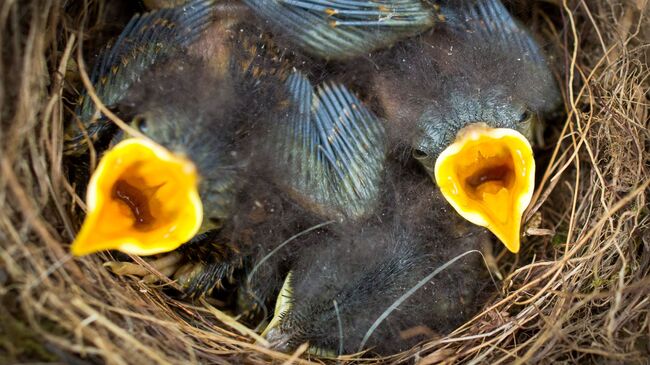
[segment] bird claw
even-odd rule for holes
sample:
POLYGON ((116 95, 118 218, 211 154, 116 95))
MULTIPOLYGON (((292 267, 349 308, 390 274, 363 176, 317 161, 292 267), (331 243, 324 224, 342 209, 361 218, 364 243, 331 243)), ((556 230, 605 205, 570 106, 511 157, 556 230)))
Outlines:
POLYGON ((165 282, 164 276, 175 282, 183 293, 183 297, 195 299, 210 295, 214 289, 218 290, 223 289, 226 281, 231 283, 235 282, 234 271, 243 265, 242 256, 235 246, 221 245, 217 248, 227 251, 221 252, 215 248, 207 254, 203 250, 207 247, 215 247, 206 245, 212 241, 213 235, 200 235, 183 251, 176 251, 162 256, 143 265, 131 262, 119 262, 115 261, 107 262, 103 265, 116 275, 123 276, 129 275, 137 277, 147 284, 153 284, 161 281, 165 282))
POLYGON ((141 278, 144 283, 152 284, 160 280, 159 274, 170 277, 179 270, 182 257, 179 253, 174 252, 169 254, 164 255, 157 259, 147 262, 147 266, 141 265, 137 263, 128 262, 110 261, 103 264, 103 266, 110 270, 113 274, 120 276, 133 276, 141 278))
POLYGON ((225 289, 224 284, 226 281, 232 283, 234 282, 233 274, 235 269, 239 267, 238 260, 231 261, 226 260, 211 262, 187 262, 176 271, 173 275, 174 280, 178 283, 184 292, 184 297, 195 298, 212 295, 213 290, 221 290, 225 289))

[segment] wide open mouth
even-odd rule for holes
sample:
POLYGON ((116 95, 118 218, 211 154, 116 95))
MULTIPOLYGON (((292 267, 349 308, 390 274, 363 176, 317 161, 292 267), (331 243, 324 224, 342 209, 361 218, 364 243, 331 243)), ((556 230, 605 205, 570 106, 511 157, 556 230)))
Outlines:
POLYGON ((90 180, 87 192, 87 215, 81 229, 72 245, 71 250, 74 255, 83 255, 103 250, 114 249, 133 254, 148 255, 171 251, 192 238, 197 232, 202 222, 202 206, 197 190, 198 180, 195 165, 185 158, 176 156, 164 148, 148 140, 132 138, 119 143, 104 156, 90 180))
POLYGON ((495 234, 511 252, 518 252, 520 244, 520 228, 522 216, 531 199, 534 188, 534 173, 535 165, 531 146, 523 135, 513 129, 492 129, 481 123, 472 125, 460 131, 455 142, 444 150, 438 158, 435 167, 435 177, 443 195, 461 216, 473 223, 487 228, 495 234))

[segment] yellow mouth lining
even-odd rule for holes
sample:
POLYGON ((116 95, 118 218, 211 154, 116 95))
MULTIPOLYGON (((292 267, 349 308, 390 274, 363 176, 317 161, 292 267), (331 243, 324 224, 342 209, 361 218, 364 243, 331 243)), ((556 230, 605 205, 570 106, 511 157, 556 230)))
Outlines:
POLYGON ((133 138, 119 143, 104 156, 90 180, 87 192, 87 216, 71 248, 72 253, 78 256, 109 249, 117 249, 129 254, 148 255, 171 251, 192 238, 198 231, 202 222, 202 205, 197 191, 198 179, 195 166, 189 160, 174 155, 164 148, 148 140, 133 138))
POLYGON ((520 228, 522 215, 531 200, 534 188, 535 165, 531 146, 523 135, 513 129, 492 129, 483 124, 475 124, 460 131, 456 141, 441 153, 436 162, 435 169, 435 178, 443 195, 461 216, 473 223, 488 228, 513 252, 518 252, 520 244, 520 228))

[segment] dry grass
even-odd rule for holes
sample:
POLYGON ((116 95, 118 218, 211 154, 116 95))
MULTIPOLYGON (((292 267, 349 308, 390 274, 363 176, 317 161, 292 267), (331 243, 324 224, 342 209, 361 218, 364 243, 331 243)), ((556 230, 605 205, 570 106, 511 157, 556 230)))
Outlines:
MULTIPOLYGON (((548 2, 543 7, 547 12, 535 10, 532 20, 539 31, 557 47, 560 81, 564 91, 566 118, 549 128, 548 163, 531 212, 528 232, 532 234, 519 257, 501 253, 497 258, 500 270, 506 274, 501 294, 482 313, 450 335, 383 361, 402 362, 413 358, 424 363, 503 363, 596 362, 645 363, 650 356, 650 220, 647 200, 650 177, 649 81, 650 27, 646 0, 615 1, 548 2)), ((0 3, 0 105, 0 296, 0 362, 57 361, 68 363, 104 362, 112 364, 155 363, 301 362, 316 361, 303 354, 305 346, 293 355, 273 352, 254 344, 252 339, 217 320, 223 316, 205 302, 194 306, 171 299, 143 283, 110 275, 100 264, 109 258, 99 255, 73 260, 66 249, 76 227, 73 218, 79 202, 61 173, 61 142, 63 122, 70 114, 63 99, 68 84, 62 78, 78 51, 82 16, 63 13, 61 0, 6 0, 0 3)), ((85 7, 95 15, 102 11, 102 1, 87 1, 85 7)), ((83 45, 92 40, 92 26, 87 26, 83 45)))

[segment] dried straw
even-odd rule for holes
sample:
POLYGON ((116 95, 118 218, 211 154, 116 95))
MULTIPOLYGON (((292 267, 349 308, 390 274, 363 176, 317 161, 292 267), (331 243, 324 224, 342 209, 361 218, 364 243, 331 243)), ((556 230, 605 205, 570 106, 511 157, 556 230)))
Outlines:
MULTIPOLYGON (((566 115, 547 128, 548 146, 542 153, 549 162, 530 210, 524 251, 516 257, 502 252, 495 261, 505 275, 501 292, 481 313, 454 332, 391 358, 362 360, 355 357, 340 357, 340 362, 403 362, 416 360, 422 363, 505 363, 594 362, 645 363, 650 356, 650 220, 647 201, 650 178, 649 79, 650 31, 647 0, 607 1, 557 1, 535 2, 530 24, 557 49, 558 78, 563 88, 566 115)), ((145 282, 111 275, 101 264, 112 258, 105 254, 73 260, 67 250, 77 226, 75 215, 84 205, 62 174, 62 123, 72 115, 64 96, 75 94, 71 88, 81 83, 70 78, 82 37, 85 46, 99 37, 97 30, 106 13, 105 1, 9 0, 0 3, 0 243, 0 363, 28 361, 58 361, 66 363, 161 364, 212 363, 321 362, 306 354, 304 345, 294 354, 276 353, 256 344, 246 331, 227 320, 205 301, 195 305, 173 300, 145 282)))

